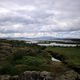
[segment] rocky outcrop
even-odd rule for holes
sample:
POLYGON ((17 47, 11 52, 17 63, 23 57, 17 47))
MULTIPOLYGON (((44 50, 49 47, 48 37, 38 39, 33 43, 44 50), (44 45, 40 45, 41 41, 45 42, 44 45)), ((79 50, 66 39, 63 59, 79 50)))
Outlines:
POLYGON ((39 72, 41 71, 27 71, 25 72, 19 76, 19 79, 22 80, 53 80, 53 77, 50 72, 45 71, 39 72))
POLYGON ((54 76, 56 75, 50 72, 45 71, 39 72, 41 71, 26 71, 23 73, 19 75, 13 76, 6 75, 2 76, 0 76, 0 80, 80 80, 80 75, 76 72, 72 70, 68 71, 67 71, 60 75, 56 76, 54 76))
POLYGON ((19 80, 19 76, 17 75, 15 76, 9 76, 11 77, 7 80, 19 80))
POLYGON ((56 78, 55 80, 80 80, 80 75, 76 72, 72 70, 68 71, 64 72, 65 73, 61 75, 56 78))
POLYGON ((8 76, 4 77, 6 76, 2 76, 1 75, 0 80, 54 80, 54 77, 53 77, 51 72, 43 71, 42 72, 38 71, 25 71, 25 72, 19 75, 13 76, 8 76))
POLYGON ((0 80, 9 80, 11 76, 7 75, 0 75, 0 80))

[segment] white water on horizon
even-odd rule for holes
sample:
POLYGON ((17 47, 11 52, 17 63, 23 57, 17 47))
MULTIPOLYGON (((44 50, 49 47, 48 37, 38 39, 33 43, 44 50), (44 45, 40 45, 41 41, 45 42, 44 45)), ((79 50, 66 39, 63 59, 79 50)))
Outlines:
POLYGON ((60 60, 56 59, 53 57, 52 56, 52 61, 58 62, 62 62, 60 60))
POLYGON ((49 44, 39 44, 37 45, 44 46, 57 46, 68 47, 76 47, 78 45, 76 44, 68 44, 56 43, 51 43, 49 44))

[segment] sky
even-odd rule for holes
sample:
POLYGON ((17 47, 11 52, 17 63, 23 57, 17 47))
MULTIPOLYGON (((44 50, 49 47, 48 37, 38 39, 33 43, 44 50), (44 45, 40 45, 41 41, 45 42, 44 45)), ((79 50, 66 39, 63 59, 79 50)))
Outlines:
POLYGON ((0 0, 0 37, 32 37, 49 36, 63 38, 80 38, 80 0, 0 0))

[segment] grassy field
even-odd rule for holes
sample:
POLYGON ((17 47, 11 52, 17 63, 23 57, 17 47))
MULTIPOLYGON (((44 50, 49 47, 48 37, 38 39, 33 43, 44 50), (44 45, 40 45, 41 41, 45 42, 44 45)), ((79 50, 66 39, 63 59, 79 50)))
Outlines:
POLYGON ((65 58, 65 62, 67 62, 67 64, 73 67, 76 67, 80 69, 80 47, 71 48, 69 47, 70 48, 58 47, 47 47, 46 50, 48 51, 52 51, 54 55, 55 52, 56 53, 63 56, 65 58))
POLYGON ((38 46, 34 44, 26 44, 25 41, 9 40, 0 40, 0 75, 8 74, 11 75, 15 75, 23 73, 23 72, 28 70, 33 71, 31 70, 36 71, 45 71, 54 72, 56 74, 64 72, 68 69, 67 68, 63 63, 57 62, 53 62, 51 59, 51 55, 46 51, 45 50, 46 47, 38 46))
POLYGON ((33 44, 26 44, 26 42, 25 41, 11 40, 0 40, 0 75, 4 74, 15 75, 22 73, 25 71, 29 70, 32 71, 32 70, 35 71, 46 71, 53 72, 55 74, 61 74, 69 69, 71 69, 66 66, 66 65, 60 62, 55 62, 51 60, 52 56, 51 57, 51 53, 57 55, 63 55, 59 57, 62 57, 60 58, 64 57, 64 59, 63 60, 67 62, 67 65, 76 66, 74 67, 80 68, 80 48, 78 47, 72 48, 68 47, 70 48, 56 47, 48 47, 40 46, 33 44))

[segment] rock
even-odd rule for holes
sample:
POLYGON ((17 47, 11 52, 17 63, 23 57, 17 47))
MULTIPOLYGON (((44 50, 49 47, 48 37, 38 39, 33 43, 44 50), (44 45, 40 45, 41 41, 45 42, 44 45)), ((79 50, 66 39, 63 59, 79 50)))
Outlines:
POLYGON ((19 80, 19 76, 17 75, 15 76, 11 76, 9 80, 19 80))
POLYGON ((0 75, 0 80, 9 80, 10 78, 10 76, 8 75, 0 75))
POLYGON ((19 75, 19 80, 53 80, 53 77, 52 77, 50 72, 45 71, 39 72, 41 71, 28 71, 24 72, 24 73, 19 75))
POLYGON ((25 71, 24 73, 19 76, 20 80, 32 80, 31 73, 33 72, 29 71, 25 71))
POLYGON ((80 80, 79 75, 78 73, 72 70, 68 71, 67 71, 63 74, 55 79, 56 80, 80 80))
POLYGON ((53 80, 50 72, 44 71, 43 72, 37 71, 28 71, 24 72, 24 73, 20 75, 20 80, 46 80, 44 79, 49 80, 53 80))
POLYGON ((52 77, 50 72, 44 71, 40 73, 40 76, 41 80, 53 80, 53 77, 52 77))
POLYGON ((31 78, 32 76, 32 80, 39 80, 40 76, 40 71, 32 71, 31 78))

